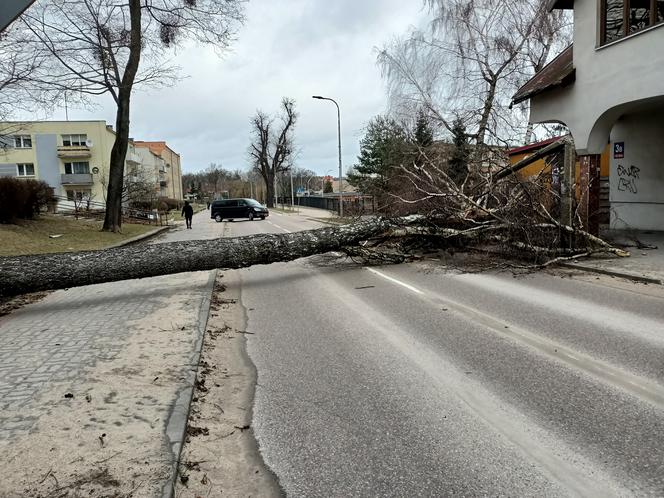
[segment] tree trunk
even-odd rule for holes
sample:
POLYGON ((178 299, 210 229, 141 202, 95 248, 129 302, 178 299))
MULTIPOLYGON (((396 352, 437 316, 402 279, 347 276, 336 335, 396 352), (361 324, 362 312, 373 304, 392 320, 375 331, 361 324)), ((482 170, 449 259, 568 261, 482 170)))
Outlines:
MULTIPOLYGON (((100 283, 202 270, 221 269, 234 269, 282 261, 289 261, 303 257, 338 250, 385 232, 396 223, 382 217, 343 226, 324 228, 288 234, 259 234, 235 238, 223 238, 211 240, 197 240, 150 245, 131 246, 105 250, 9 257, 0 258, 0 296, 5 297, 40 291, 67 288, 100 283)), ((422 217, 414 216, 400 219, 399 224, 418 222, 422 217)))
POLYGON ((116 101, 117 106, 116 119, 116 138, 111 152, 105 218, 102 230, 106 231, 119 232, 121 228, 122 216, 122 201, 125 161, 128 148, 130 117, 130 106, 131 94, 135 77, 139 68, 141 49, 141 7, 140 0, 129 0, 129 5, 131 20, 131 40, 129 57, 118 93, 116 101))
POLYGON ((266 185, 266 195, 267 197, 266 202, 267 208, 271 208, 275 207, 274 202, 274 194, 275 196, 274 187, 274 174, 270 175, 269 172, 264 178, 266 185))
POLYGON ((126 156, 128 148, 129 128, 129 111, 130 99, 129 94, 121 89, 119 93, 116 120, 116 137, 111 151, 107 195, 105 218, 102 230, 114 232, 119 232, 121 228, 124 175, 124 169, 126 156))
POLYGON ((438 223, 450 223, 448 216, 439 219, 418 215, 412 215, 394 219, 374 218, 352 224, 286 234, 258 234, 241 237, 186 241, 152 245, 131 246, 105 250, 9 257, 0 258, 0 298, 9 297, 34 292, 186 272, 219 269, 237 269, 259 264, 289 261, 313 255, 339 250, 375 261, 402 261, 405 255, 392 243, 402 237, 413 237, 436 241, 435 247, 461 247, 481 249, 491 245, 492 251, 501 246, 509 248, 511 256, 534 258, 541 264, 544 259, 576 258, 580 254, 608 253, 628 257, 628 252, 614 248, 600 239, 578 229, 554 221, 521 226, 517 232, 513 223, 494 222, 468 223, 458 220, 447 226, 438 223), (534 245, 528 237, 518 240, 522 228, 537 240, 557 241, 562 232, 575 241, 573 247, 564 249, 550 243, 546 247, 534 245), (375 249, 381 242, 388 242, 388 249, 385 253, 375 249), (360 244, 371 239, 371 244, 360 244))
POLYGON ((497 81, 494 78, 489 84, 489 88, 487 96, 485 98, 480 120, 478 125, 477 140, 477 144, 481 145, 485 143, 489 118, 494 105, 497 81))

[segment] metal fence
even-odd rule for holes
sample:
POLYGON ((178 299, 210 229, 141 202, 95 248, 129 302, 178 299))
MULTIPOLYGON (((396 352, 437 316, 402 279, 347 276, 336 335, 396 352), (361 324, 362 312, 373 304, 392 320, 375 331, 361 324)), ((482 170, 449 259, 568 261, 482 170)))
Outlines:
MULTIPOLYGON (((344 213, 349 215, 368 214, 373 213, 374 209, 374 201, 372 196, 352 194, 353 195, 345 195, 343 202, 344 213)), ((295 198, 295 205, 322 209, 334 212, 339 212, 339 198, 337 193, 332 196, 303 196, 295 198)), ((287 197, 278 199, 279 204, 290 204, 292 198, 287 197)))

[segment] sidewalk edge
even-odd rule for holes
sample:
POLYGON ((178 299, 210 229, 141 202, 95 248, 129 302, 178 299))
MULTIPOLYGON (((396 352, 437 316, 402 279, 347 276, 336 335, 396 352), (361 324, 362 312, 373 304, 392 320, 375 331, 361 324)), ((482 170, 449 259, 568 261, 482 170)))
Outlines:
POLYGON ((108 249, 120 247, 128 245, 151 238, 173 227, 175 225, 168 225, 155 228, 155 229, 145 233, 117 243, 106 247, 103 249, 108 249))
POLYGON ((574 269, 616 277, 623 278, 638 282, 650 284, 664 285, 663 281, 659 279, 632 274, 630 273, 611 270, 575 263, 561 263, 561 266, 574 269))
POLYGON ((174 494, 182 450, 186 436, 189 414, 195 386, 200 359, 202 351, 212 298, 218 270, 213 270, 210 274, 205 295, 199 313, 197 337, 193 353, 188 364, 190 368, 187 370, 186 385, 179 393, 171 409, 166 427, 166 432, 173 459, 171 469, 171 478, 166 482, 162 491, 162 498, 173 498, 174 494))

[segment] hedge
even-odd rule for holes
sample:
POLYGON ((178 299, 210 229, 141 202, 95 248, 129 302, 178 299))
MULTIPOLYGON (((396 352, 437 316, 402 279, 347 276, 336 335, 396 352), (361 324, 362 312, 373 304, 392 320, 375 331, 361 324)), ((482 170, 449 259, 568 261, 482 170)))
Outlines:
POLYGON ((45 181, 28 180, 4 177, 0 179, 0 223, 11 223, 17 219, 34 219, 38 214, 49 206, 55 204, 56 200, 52 189, 45 181))

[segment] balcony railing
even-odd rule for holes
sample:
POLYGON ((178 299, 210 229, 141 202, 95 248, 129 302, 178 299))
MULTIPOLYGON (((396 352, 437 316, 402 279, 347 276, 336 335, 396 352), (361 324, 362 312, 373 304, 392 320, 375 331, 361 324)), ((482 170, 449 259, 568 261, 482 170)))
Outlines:
POLYGON ((85 146, 57 146, 57 154, 59 158, 87 158, 91 157, 91 152, 89 147, 85 146))
POLYGON ((77 185, 93 185, 93 178, 92 174, 61 174, 61 184, 66 185, 66 184, 77 185))
POLYGON ((134 152, 128 151, 126 157, 126 162, 136 164, 141 164, 142 160, 141 156, 134 152))

